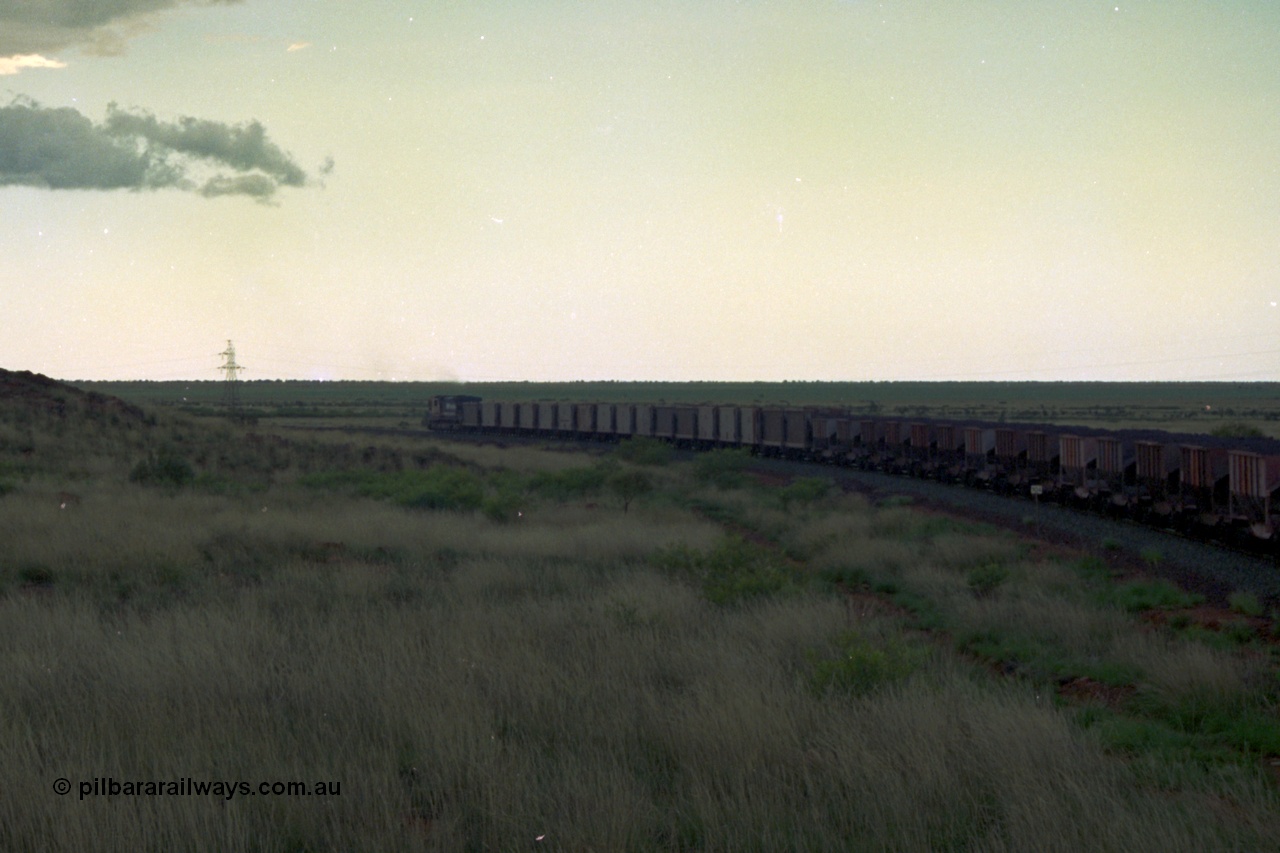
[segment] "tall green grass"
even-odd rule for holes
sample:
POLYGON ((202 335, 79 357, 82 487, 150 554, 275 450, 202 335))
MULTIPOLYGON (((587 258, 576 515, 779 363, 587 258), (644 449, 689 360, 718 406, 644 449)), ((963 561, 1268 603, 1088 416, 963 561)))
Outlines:
POLYGON ((0 506, 0 849, 289 851, 962 849, 1109 850, 1273 849, 1280 844, 1280 799, 1259 768, 1273 754, 1274 664, 1245 651, 1142 628, 1108 575, 1083 564, 1029 561, 1019 541, 983 527, 812 489, 784 503, 775 488, 714 476, 675 459, 656 466, 589 453, 449 447, 403 439, 373 445, 265 435, 162 418, 115 436, 63 428, 69 455, 23 431, 0 451, 10 489, 0 506), (120 781, 321 781, 340 785, 337 796, 79 796, 79 783, 107 777, 120 781), (196 479, 155 488, 128 473, 163 447, 190 464, 196 479), (1128 705, 1079 705, 1056 696, 1057 679, 1084 676, 1126 692, 1128 705), (625 511, 610 478, 639 471, 653 490, 625 511), (71 794, 54 793, 56 778, 72 780, 71 794), (855 609, 851 594, 881 605, 855 609))

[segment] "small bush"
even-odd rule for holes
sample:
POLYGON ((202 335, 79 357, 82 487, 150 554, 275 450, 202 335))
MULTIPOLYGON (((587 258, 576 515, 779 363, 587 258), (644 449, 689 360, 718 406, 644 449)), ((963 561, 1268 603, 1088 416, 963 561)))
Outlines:
POLYGON ((657 466, 665 465, 671 460, 673 451, 670 445, 665 442, 652 438, 640 436, 627 439, 621 442, 615 450, 615 454, 623 460, 642 465, 657 466))
POLYGON ((848 632, 838 637, 839 654, 833 658, 825 658, 811 650, 806 656, 810 665, 809 684, 814 694, 842 693, 852 695, 864 695, 883 685, 903 680, 921 666, 925 657, 924 651, 897 638, 876 644, 854 632, 848 632))
POLYGON ((195 471, 187 461, 171 448, 166 447, 136 464, 130 473, 129 480, 143 485, 157 486, 182 487, 192 482, 195 478, 195 471))
POLYGON ((467 469, 445 465, 435 465, 425 470, 405 470, 387 473, 364 470, 319 472, 303 476, 298 480, 302 485, 312 488, 352 492, 367 497, 389 500, 410 508, 465 511, 480 509, 486 500, 484 486, 479 476, 467 469))
POLYGON ((1248 622, 1241 620, 1233 620, 1222 625, 1222 634, 1238 645, 1245 645, 1252 641, 1256 635, 1254 627, 1248 622))
POLYGON ((1255 594, 1238 591, 1228 596, 1228 603, 1231 610, 1240 614, 1252 617, 1261 617, 1264 612, 1263 606, 1255 594))
POLYGON ((745 471, 751 460, 749 452, 743 449, 717 449, 699 455, 694 462, 694 477, 699 481, 708 483, 720 489, 727 489, 741 487, 746 481, 745 471))
POLYGON ((1121 585, 1103 595, 1106 601, 1132 613, 1161 608, 1174 609, 1193 606, 1203 602, 1203 597, 1185 592, 1168 581, 1158 580, 1156 581, 1140 581, 1121 585))
POLYGON ((1109 581, 1112 576, 1112 571, 1106 562, 1096 557, 1086 557, 1075 562, 1072 567, 1081 578, 1090 583, 1098 583, 1109 581))
POLYGON ((37 564, 25 566, 19 570, 18 575, 19 579, 24 585, 38 587, 51 587, 55 580, 55 573, 46 566, 37 564))
POLYGON ((778 496, 784 508, 788 508, 794 503, 805 505, 813 503, 827 495, 832 485, 829 479, 818 477, 800 477, 781 490, 778 496))
POLYGON ((628 511, 630 503, 635 499, 649 493, 653 490, 653 484, 650 478, 645 473, 638 471, 623 471, 612 476, 608 481, 609 488, 623 503, 624 513, 628 511))
POLYGON ((522 500, 518 494, 509 492, 500 492, 485 498, 481 506, 481 510, 486 517, 495 522, 509 522, 519 517, 522 500))
POLYGON ((871 580, 866 571, 860 568, 841 565, 824 567, 819 572, 819 578, 826 583, 833 585, 841 585, 848 589, 870 589, 871 580))
POLYGON ((529 482, 529 490, 533 493, 562 502, 577 499, 597 493, 606 482, 608 471, 603 465, 571 468, 558 471, 536 473, 529 482))
POLYGON ((1056 676, 1060 672, 1066 669, 1060 649, 1045 641, 1025 636, 1005 634, 995 630, 970 631, 958 638, 957 647, 962 652, 974 655, 1001 666, 1008 672, 1016 672, 1044 679, 1056 676))
POLYGON ((1266 434, 1255 426, 1241 421, 1232 421, 1211 429, 1210 434, 1216 437, 1233 438, 1265 438, 1266 434))
POLYGON ((705 554, 683 547, 666 549, 655 555, 654 562, 665 570, 688 577, 698 582, 706 599, 714 604, 727 605, 777 593, 792 586, 790 573, 771 552, 738 537, 731 537, 724 540, 710 552, 705 554))
POLYGON ((466 469, 436 465, 424 472, 406 471, 387 476, 397 487, 393 496, 395 501, 407 507, 440 510, 472 510, 480 508, 484 501, 484 491, 479 477, 466 469))
POLYGON ((979 597, 989 596, 1008 579, 1009 573, 1007 569, 998 563, 991 563, 975 568, 969 572, 967 583, 971 590, 979 597))

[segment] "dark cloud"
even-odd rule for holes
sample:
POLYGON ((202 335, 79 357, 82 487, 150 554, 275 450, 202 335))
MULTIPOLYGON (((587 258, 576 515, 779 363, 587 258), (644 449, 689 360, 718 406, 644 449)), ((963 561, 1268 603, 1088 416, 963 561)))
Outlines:
POLYGON ((262 200, 269 199, 275 191, 277 185, 269 178, 262 175, 241 175, 239 176, 217 176, 208 180, 200 189, 200 193, 206 197, 212 197, 237 194, 246 195, 262 200))
MULTIPOLYGON (((186 117, 167 123, 146 112, 129 112, 111 104, 105 123, 96 124, 72 108, 46 108, 28 99, 20 99, 0 109, 0 185, 21 185, 60 189, 144 189, 175 188, 198 192, 205 196, 242 195, 269 202, 280 185, 302 187, 308 183, 307 173, 284 151, 269 140, 260 122, 234 125, 186 117)), ((331 160, 322 169, 332 169, 331 160)))
POLYGON ((145 16, 158 11, 185 5, 230 5, 243 0, 0 0, 0 56, 59 50, 66 47, 77 46, 99 53, 114 53, 122 50, 124 39, 138 28, 145 16))
POLYGON ((165 123, 146 113, 136 114, 125 112, 111 104, 104 129, 113 136, 136 137, 167 150, 225 164, 241 171, 260 170, 283 185, 302 186, 306 180, 306 174, 287 154, 267 139, 265 129, 256 121, 237 126, 185 117, 174 123, 165 123))

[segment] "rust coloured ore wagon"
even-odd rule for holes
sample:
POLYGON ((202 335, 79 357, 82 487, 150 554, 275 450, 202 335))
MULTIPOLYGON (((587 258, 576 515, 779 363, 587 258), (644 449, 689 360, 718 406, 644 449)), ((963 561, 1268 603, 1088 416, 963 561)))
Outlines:
POLYGON ((1280 455, 1265 455, 1248 451, 1228 450, 1229 481, 1229 499, 1228 516, 1232 523, 1247 527, 1250 534, 1259 539, 1272 539, 1275 535, 1277 520, 1273 514, 1277 508, 1276 500, 1280 497, 1280 455))

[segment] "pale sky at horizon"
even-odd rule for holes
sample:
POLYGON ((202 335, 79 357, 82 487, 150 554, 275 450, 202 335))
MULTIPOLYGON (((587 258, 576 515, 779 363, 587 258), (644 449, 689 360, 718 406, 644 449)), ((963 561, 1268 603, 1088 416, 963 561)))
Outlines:
POLYGON ((244 379, 555 380, 1280 380, 1280 3, 1246 2, 742 2, 432 2, 115 0, 99 3, 0 0, 0 367, 72 379, 215 379, 227 338, 234 340, 244 379))

